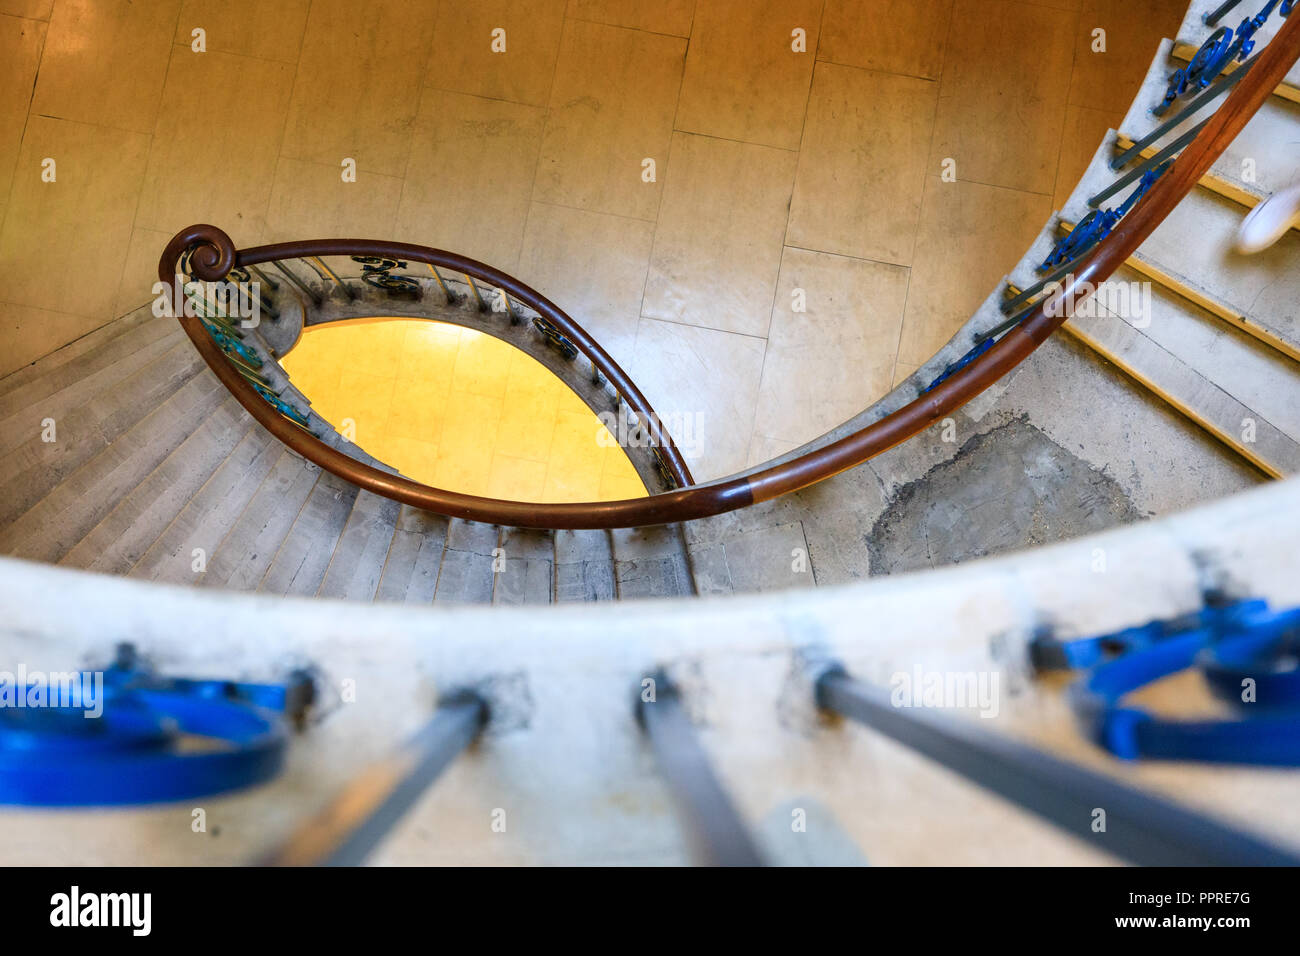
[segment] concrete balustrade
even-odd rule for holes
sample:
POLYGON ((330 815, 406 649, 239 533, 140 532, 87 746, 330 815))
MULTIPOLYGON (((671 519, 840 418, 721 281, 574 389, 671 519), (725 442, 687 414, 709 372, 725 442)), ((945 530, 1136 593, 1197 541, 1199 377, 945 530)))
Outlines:
MULTIPOLYGON (((436 614, 401 606, 287 599, 158 586, 4 559, 0 564, 1 640, 8 664, 55 671, 107 662, 117 641, 132 641, 162 672, 268 680, 306 663, 320 668, 323 692, 318 719, 294 744, 288 770, 278 782, 246 793, 202 801, 208 832, 192 832, 193 806, 90 812, 3 811, 8 862, 239 863, 266 849, 360 769, 426 720, 440 693, 473 684, 495 705, 485 739, 454 765, 373 859, 381 863, 681 863, 689 858, 670 804, 632 710, 639 683, 662 665, 678 685, 704 745, 747 819, 776 859, 826 861, 860 854, 873 863, 1108 863, 1099 841, 1071 839, 865 730, 819 718, 798 658, 809 647, 832 653, 860 678, 887 685, 895 674, 980 675, 996 706, 957 714, 1295 847, 1300 845, 1300 772, 1115 761, 1084 740, 1074 727, 1056 681, 1035 681, 1025 664, 1025 642, 1045 625, 1063 637, 1081 636, 1194 610, 1206 586, 1266 599, 1280 607, 1300 603, 1300 482, 1288 480, 1185 513, 1065 543, 936 571, 781 595, 515 610, 451 608, 436 614), (810 822, 807 834, 790 830, 800 808, 810 822)), ((1145 704, 1184 715, 1211 704, 1194 677, 1178 677, 1152 689, 1145 704)))

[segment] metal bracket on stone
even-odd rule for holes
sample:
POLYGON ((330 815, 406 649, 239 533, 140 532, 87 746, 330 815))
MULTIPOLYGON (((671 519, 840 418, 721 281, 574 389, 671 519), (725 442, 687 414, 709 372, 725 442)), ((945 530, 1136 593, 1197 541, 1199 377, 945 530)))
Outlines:
POLYGON ((466 682, 462 685, 480 696, 487 703, 488 715, 483 731, 484 736, 498 736, 529 729, 535 707, 526 673, 521 671, 504 674, 495 674, 476 680, 466 682))

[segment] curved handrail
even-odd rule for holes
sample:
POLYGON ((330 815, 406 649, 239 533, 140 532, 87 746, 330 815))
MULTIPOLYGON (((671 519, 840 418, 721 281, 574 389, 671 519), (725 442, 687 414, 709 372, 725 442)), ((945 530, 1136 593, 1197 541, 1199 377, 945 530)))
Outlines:
MULTIPOLYGON (((656 448, 662 453, 664 465, 678 488, 695 484, 685 459, 643 393, 622 368, 585 329, 550 300, 527 285, 487 264, 451 252, 401 243, 356 239, 310 240, 264 245, 238 251, 225 231, 209 224, 197 224, 180 231, 167 245, 160 261, 159 275, 171 294, 179 254, 191 250, 190 264, 196 276, 205 281, 225 280, 231 270, 286 259, 332 256, 368 256, 407 259, 452 270, 488 282, 533 309, 575 345, 616 390, 642 424, 652 429, 656 448)), ((188 323, 183 314, 180 321, 197 345, 202 334, 201 322, 188 323)), ((200 351, 207 360, 211 351, 200 347, 200 351)), ((270 427, 256 412, 253 417, 270 427)), ((229 387, 233 382, 219 375, 229 387)), ((277 429, 270 430, 283 440, 277 429)), ((237 398, 242 392, 232 388, 237 398)))
MULTIPOLYGON (((369 491, 412 506, 468 520, 539 529, 599 529, 655 525, 709 517, 782 496, 839 474, 903 442, 970 401, 1033 353, 1084 301, 1130 257, 1194 187, 1280 83, 1300 55, 1300 17, 1290 17, 1259 56, 1252 69, 1147 195, 1051 296, 1044 297, 1028 316, 974 361, 910 403, 854 433, 804 455, 747 476, 728 478, 644 498, 604 502, 543 504, 507 501, 436 489, 359 462, 281 418, 231 366, 195 318, 179 319, 208 365, 251 415, 287 446, 327 470, 369 491)), ((454 254, 418 245, 365 240, 342 240, 283 243, 236 251, 224 233, 212 226, 195 226, 178 233, 165 248, 159 267, 160 280, 170 288, 180 254, 193 247, 191 266, 200 280, 221 281, 233 267, 307 255, 378 255, 402 258, 479 275, 540 311, 590 353, 614 361, 560 309, 524 284, 488 266, 454 254)), ((630 398, 641 394, 626 377, 610 379, 630 398)))

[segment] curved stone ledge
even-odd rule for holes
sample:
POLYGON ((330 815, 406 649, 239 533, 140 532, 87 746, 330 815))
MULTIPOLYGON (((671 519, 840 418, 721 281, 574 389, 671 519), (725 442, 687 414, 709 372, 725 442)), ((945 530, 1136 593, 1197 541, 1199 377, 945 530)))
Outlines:
MULTIPOLYGON (((117 641, 130 640, 163 671, 269 680, 300 664, 316 664, 326 683, 323 718, 294 744, 289 769, 278 782, 248 793, 205 801, 209 824, 221 826, 220 841, 190 832, 190 805, 99 814, 4 811, 10 863, 33 863, 65 851, 88 863, 238 863, 250 858, 323 802, 335 787, 422 722, 440 691, 491 678, 527 691, 528 706, 458 762, 374 860, 389 863, 674 863, 686 860, 671 807, 632 717, 632 695, 640 679, 662 664, 682 683, 708 748, 746 816, 767 833, 788 806, 816 807, 875 863, 1113 863, 1099 848, 1073 841, 865 731, 819 720, 800 681, 795 655, 813 646, 833 654, 863 679, 881 682, 910 669, 997 674, 1000 708, 987 725, 1293 845, 1300 845, 1300 772, 1114 761, 1079 737, 1056 685, 1030 680, 1025 663, 1025 640, 1044 625, 1067 638, 1192 611, 1208 585, 1290 606, 1300 600, 1300 480, 1260 488, 1186 513, 1061 544, 945 569, 802 593, 639 604, 440 610, 266 597, 155 585, 0 559, 0 600, 9 611, 0 627, 10 665, 54 671, 105 662, 117 641), (507 812, 508 835, 491 833, 491 813, 499 807, 507 812), (341 703, 338 689, 346 679, 356 690, 355 703, 341 703)), ((1177 681, 1148 703, 1185 712, 1207 698, 1196 681, 1177 681)))

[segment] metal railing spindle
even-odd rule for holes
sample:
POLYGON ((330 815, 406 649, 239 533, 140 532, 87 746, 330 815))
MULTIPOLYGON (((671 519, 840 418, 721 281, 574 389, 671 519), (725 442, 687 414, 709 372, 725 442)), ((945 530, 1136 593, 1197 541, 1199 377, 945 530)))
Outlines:
POLYGON ((322 302, 322 297, 305 284, 300 278, 295 275, 279 260, 273 260, 271 264, 302 292, 309 297, 318 308, 322 302))
POLYGON ((326 808, 297 830, 284 844, 261 861, 261 865, 274 866, 324 865, 345 866, 360 864, 449 765, 479 736, 488 719, 488 704, 472 691, 462 691, 441 701, 434 718, 405 743, 397 753, 373 765, 347 785, 326 808))
POLYGON ((662 773, 684 817, 700 862, 710 866, 763 866, 764 861, 730 798, 712 770, 707 755, 699 743, 681 702, 679 691, 662 671, 654 676, 655 699, 648 702, 638 688, 637 719, 648 737, 662 773))
POLYGON ((334 283, 342 288, 350 301, 355 300, 356 294, 354 290, 344 282, 324 260, 323 258, 314 256, 310 258, 334 283))
POLYGON ((1241 0, 1226 0, 1218 8, 1204 15, 1203 22, 1208 26, 1216 26, 1222 19, 1225 16, 1241 3, 1241 0))
POLYGON ((923 708, 899 708, 892 705, 889 691, 855 681, 839 665, 830 665, 814 683, 817 705, 881 733, 1098 848, 1140 865, 1217 866, 1299 865, 1300 857, 1233 827, 1010 738, 982 731, 971 722, 944 716, 923 708), (1105 811, 1105 830, 1097 833, 1092 829, 1098 808, 1105 811))

